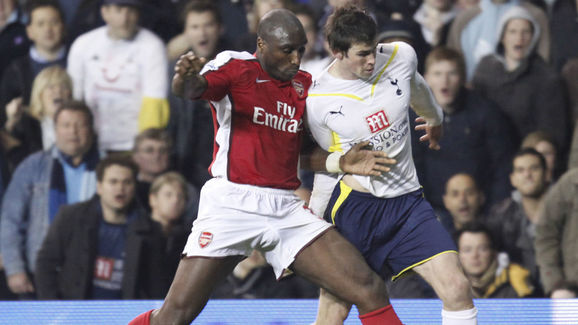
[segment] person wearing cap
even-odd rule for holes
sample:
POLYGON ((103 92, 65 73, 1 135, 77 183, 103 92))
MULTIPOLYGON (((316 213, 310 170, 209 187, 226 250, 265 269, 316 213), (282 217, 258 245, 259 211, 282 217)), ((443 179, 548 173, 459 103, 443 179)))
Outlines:
POLYGON ((104 0, 101 9, 101 15, 106 24, 82 35, 72 44, 68 60, 68 71, 72 78, 75 98, 86 102, 94 113, 100 148, 109 151, 129 151, 133 145, 133 141, 139 130, 143 130, 152 127, 165 127, 168 121, 169 110, 167 98, 168 84, 167 60, 164 44, 161 39, 148 30, 138 26, 140 0, 104 0))

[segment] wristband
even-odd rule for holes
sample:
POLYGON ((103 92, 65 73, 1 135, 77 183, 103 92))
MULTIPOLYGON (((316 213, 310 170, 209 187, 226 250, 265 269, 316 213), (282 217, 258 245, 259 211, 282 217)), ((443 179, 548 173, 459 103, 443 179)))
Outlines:
POLYGON ((326 168, 328 172, 333 173, 344 173, 341 169, 339 164, 341 156, 343 156, 343 153, 339 152, 333 152, 327 156, 326 163, 326 168))

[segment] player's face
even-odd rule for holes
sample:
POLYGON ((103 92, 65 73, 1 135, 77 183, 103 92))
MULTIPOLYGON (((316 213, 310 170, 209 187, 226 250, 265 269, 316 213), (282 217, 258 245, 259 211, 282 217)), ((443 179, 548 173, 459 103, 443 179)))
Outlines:
POLYGON ((78 158, 85 154, 92 144, 93 135, 92 127, 89 123, 87 116, 82 112, 70 110, 64 110, 59 113, 57 120, 55 122, 55 139, 56 145, 61 152, 73 158, 78 158))
POLYGON ((302 28, 294 32, 289 32, 282 28, 278 28, 270 34, 274 35, 267 40, 260 38, 258 40, 258 54, 259 60, 265 71, 274 78, 283 81, 289 81, 297 74, 305 50, 305 46, 307 42, 306 36, 302 28))
POLYGON ((484 200, 482 195, 478 190, 472 178, 465 175, 456 175, 449 179, 446 188, 446 192, 443 197, 444 206, 450 213, 456 224, 462 225, 468 222, 474 221, 484 200))
POLYGON ((523 196, 534 197, 538 197, 542 195, 546 186, 546 178, 545 171, 541 166, 539 158, 531 154, 527 154, 514 159, 513 164, 513 170, 510 176, 511 185, 518 190, 523 196))
POLYGON ((113 5, 104 5, 101 9, 101 14, 108 28, 108 35, 114 39, 118 39, 129 40, 134 36, 138 29, 139 10, 137 8, 130 6, 122 6, 111 4, 113 5))
POLYGON ((507 23, 502 36, 502 44, 504 48, 504 55, 511 60, 519 61, 523 59, 527 56, 531 42, 533 33, 532 25, 528 20, 522 19, 510 19, 507 23))
POLYGON ((126 167, 118 165, 110 165, 104 172, 102 181, 97 182, 97 192, 99 195, 103 206, 114 211, 123 211, 127 209, 133 200, 135 191, 135 182, 133 172, 132 170, 126 167))
POLYGON ((221 27, 210 10, 203 12, 189 12, 185 24, 184 34, 192 49, 196 56, 207 58, 207 59, 212 58, 215 53, 221 30, 221 27))
POLYGON ((490 245, 490 242, 485 233, 464 232, 460 237, 458 242, 459 252, 459 258, 466 274, 467 275, 473 277, 479 277, 487 270, 492 262, 494 255, 490 245))
POLYGON ((156 194, 151 194, 149 199, 151 208, 154 214, 158 215, 162 218, 169 221, 177 220, 183 213, 185 209, 186 200, 183 188, 177 183, 167 183, 162 186, 156 194))
POLYGON ((432 91, 437 102, 444 108, 449 107, 455 100, 458 94, 462 84, 461 75, 457 64, 451 61, 444 60, 433 63, 428 67, 424 77, 432 91))
POLYGON ((140 173, 151 175, 159 175, 168 169, 169 165, 169 149, 167 143, 153 139, 144 139, 138 146, 133 154, 133 158, 139 168, 140 173))
POLYGON ((29 24, 26 29, 28 37, 34 42, 37 48, 46 51, 53 51, 58 49, 62 44, 64 28, 59 12, 55 8, 48 6, 40 7, 32 11, 29 24))
POLYGON ((341 62, 341 66, 345 67, 346 69, 344 78, 353 80, 354 79, 369 79, 373 73, 375 68, 375 50, 376 44, 354 43, 343 56, 337 56, 341 62))

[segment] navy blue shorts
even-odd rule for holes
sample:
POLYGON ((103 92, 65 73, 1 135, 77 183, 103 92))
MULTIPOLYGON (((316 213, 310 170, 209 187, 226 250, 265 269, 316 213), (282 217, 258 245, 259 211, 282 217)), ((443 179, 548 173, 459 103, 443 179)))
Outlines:
POLYGON ((385 278, 391 276, 394 280, 414 267, 431 259, 437 255, 449 252, 457 253, 457 248, 452 238, 437 219, 431 206, 425 199, 421 189, 395 198, 378 198, 369 193, 356 192, 342 182, 335 187, 324 216, 327 221, 335 224, 339 232, 352 243, 362 254, 372 269, 385 278))

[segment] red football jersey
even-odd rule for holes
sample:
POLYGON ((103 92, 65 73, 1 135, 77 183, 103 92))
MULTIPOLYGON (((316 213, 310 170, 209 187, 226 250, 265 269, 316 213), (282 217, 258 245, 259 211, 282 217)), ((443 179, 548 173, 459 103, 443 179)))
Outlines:
POLYGON ((212 163, 208 171, 214 176, 225 177, 232 182, 267 187, 285 189, 297 189, 300 184, 297 174, 305 110, 307 91, 311 83, 311 77, 307 72, 299 71, 292 81, 282 82, 271 77, 263 69, 255 57, 247 53, 227 51, 219 54, 213 61, 206 64, 202 72, 208 82, 208 88, 200 97, 210 101, 215 127, 215 144, 212 163))

